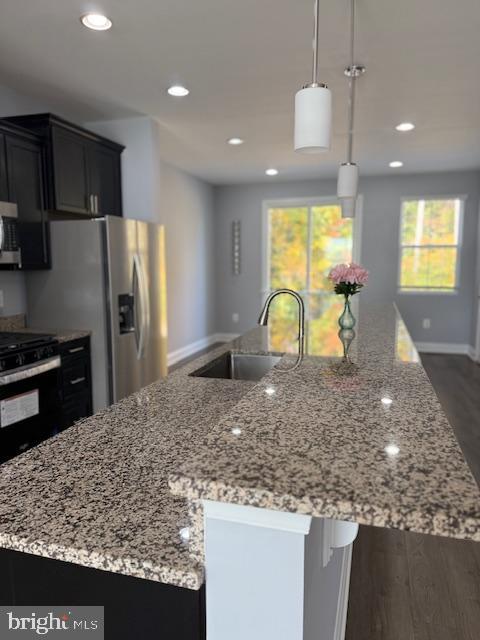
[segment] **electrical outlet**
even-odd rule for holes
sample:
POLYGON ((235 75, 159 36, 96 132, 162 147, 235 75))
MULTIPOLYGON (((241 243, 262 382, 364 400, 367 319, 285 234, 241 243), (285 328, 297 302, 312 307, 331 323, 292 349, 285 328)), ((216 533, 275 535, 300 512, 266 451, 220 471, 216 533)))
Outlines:
POLYGON ((431 321, 430 318, 424 318, 422 323, 423 329, 430 329, 431 325, 431 321))
POLYGON ((239 321, 239 314, 235 312, 235 313, 232 314, 232 319, 233 323, 238 323, 239 321))

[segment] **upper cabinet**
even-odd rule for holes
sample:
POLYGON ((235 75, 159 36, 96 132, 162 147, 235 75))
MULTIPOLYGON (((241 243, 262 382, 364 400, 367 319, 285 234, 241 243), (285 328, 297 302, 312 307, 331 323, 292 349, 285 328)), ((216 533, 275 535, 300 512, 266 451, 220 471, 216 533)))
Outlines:
POLYGON ((46 155, 46 206, 50 211, 80 215, 91 217, 106 215, 122 215, 120 155, 125 147, 109 140, 51 114, 40 114, 10 118, 9 121, 31 130, 40 135, 44 142, 46 155))
POLYGON ((44 199, 44 152, 43 141, 37 135, 2 120, 0 124, 0 200, 16 203, 18 212, 18 230, 21 259, 21 264, 2 264, 2 269, 44 269, 50 267, 49 226, 44 199))
POLYGON ((18 135, 7 134, 5 138, 6 160, 6 172, 8 184, 8 201, 16 203, 18 208, 18 219, 19 241, 21 249, 21 269, 44 269, 50 267, 49 232, 48 220, 44 205, 43 186, 43 147, 39 140, 18 135))

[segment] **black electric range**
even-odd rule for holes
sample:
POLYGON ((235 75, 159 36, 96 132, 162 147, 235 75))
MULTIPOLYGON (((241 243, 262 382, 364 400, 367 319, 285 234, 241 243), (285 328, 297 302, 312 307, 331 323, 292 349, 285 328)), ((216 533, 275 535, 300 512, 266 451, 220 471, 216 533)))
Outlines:
POLYGON ((59 376, 61 362, 56 338, 52 335, 21 332, 0 332, 0 463, 35 446, 57 432, 60 401, 59 391, 60 387, 59 376))

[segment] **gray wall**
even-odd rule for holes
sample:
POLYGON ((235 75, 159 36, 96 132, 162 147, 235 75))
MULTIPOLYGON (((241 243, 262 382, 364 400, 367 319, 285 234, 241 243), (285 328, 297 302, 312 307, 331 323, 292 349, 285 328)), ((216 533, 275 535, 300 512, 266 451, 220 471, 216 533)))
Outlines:
POLYGON ((215 333, 214 319, 215 301, 214 281, 215 271, 213 187, 201 180, 168 164, 162 159, 158 124, 154 119, 143 117, 87 124, 92 129, 125 145, 126 149, 122 155, 123 204, 125 216, 164 224, 166 235, 168 327, 169 333, 169 353, 215 333))
MULTIPOLYGON (((470 344, 472 340, 475 291, 475 281, 480 183, 479 171, 428 174, 369 177, 361 180, 360 191, 363 195, 363 217, 361 251, 361 261, 371 272, 370 281, 362 296, 367 300, 396 301, 416 341, 470 344), (401 199, 406 196, 435 196, 468 194, 465 211, 460 271, 460 286, 456 295, 423 294, 397 294, 399 226, 401 199), (431 330, 422 329, 422 318, 431 318, 431 330)), ((217 187, 215 193, 217 262, 216 275, 218 332, 243 332, 255 324, 261 304, 262 201, 271 199, 331 196, 336 192, 335 180, 312 181, 284 182, 272 181, 268 183, 217 187), (242 274, 234 277, 231 272, 231 222, 235 219, 242 220, 242 274), (236 312, 240 315, 239 324, 233 323, 231 315, 236 312)))

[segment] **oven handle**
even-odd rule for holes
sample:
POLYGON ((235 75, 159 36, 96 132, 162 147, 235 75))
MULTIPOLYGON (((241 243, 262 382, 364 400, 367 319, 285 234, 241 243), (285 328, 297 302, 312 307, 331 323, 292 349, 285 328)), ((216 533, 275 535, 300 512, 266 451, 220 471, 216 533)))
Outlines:
POLYGON ((0 386, 3 386, 34 377, 60 367, 61 365, 61 360, 59 356, 57 356, 46 360, 34 366, 28 365, 18 368, 12 371, 8 371, 0 375, 0 386))

